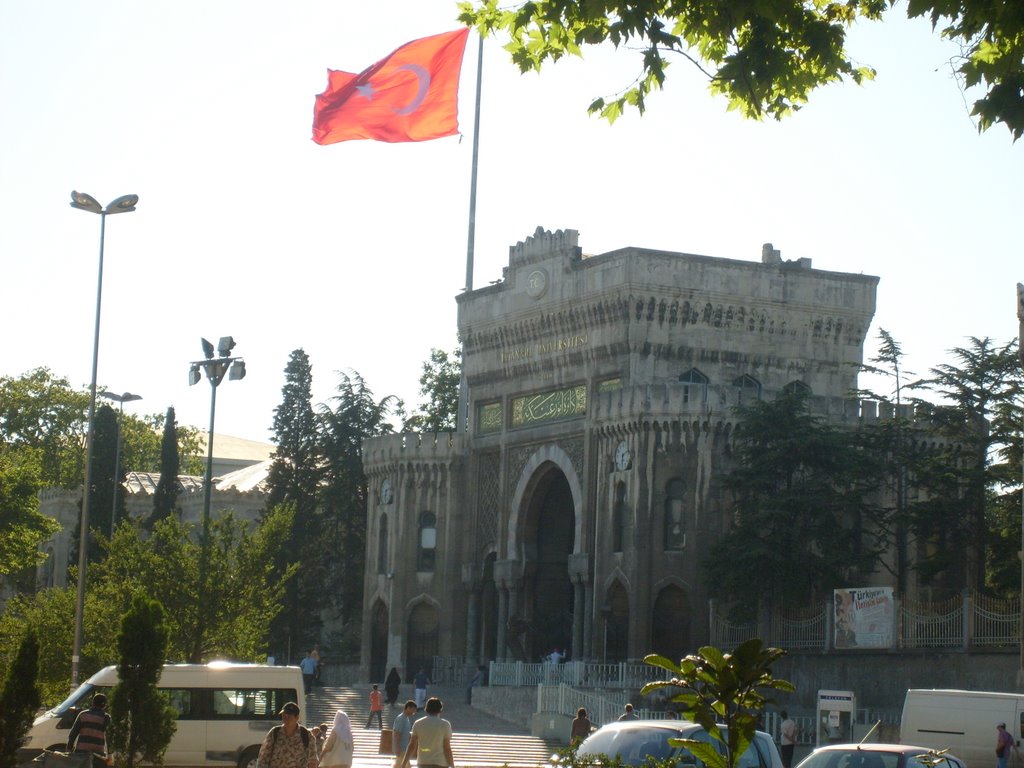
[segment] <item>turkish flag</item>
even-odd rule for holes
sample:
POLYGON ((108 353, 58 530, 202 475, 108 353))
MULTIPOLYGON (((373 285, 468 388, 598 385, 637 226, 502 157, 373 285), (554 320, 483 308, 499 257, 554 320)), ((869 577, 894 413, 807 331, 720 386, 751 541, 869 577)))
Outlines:
POLYGON ((457 113, 458 87, 464 50, 469 30, 463 29, 411 41, 358 74, 328 70, 328 88, 316 97, 312 139, 321 145, 356 139, 370 139, 388 142, 424 141, 458 133, 457 113))

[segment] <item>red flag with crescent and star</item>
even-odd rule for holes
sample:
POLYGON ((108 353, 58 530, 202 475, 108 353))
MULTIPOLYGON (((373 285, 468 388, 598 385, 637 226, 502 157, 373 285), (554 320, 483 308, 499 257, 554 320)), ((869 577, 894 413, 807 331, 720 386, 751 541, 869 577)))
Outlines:
POLYGON ((357 139, 369 139, 388 142, 425 141, 458 133, 457 112, 458 88, 464 50, 469 30, 463 29, 414 40, 401 46, 389 55, 358 74, 328 70, 328 88, 316 97, 312 139, 322 145, 357 139))

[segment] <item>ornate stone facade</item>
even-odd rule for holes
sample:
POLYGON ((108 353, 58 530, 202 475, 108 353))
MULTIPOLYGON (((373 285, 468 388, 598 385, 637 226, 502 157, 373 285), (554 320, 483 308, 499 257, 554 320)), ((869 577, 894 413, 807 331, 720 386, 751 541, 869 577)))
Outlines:
POLYGON ((727 467, 734 405, 790 387, 809 388, 816 406, 839 419, 855 416, 850 401, 874 309, 877 277, 815 270, 808 259, 787 263, 767 244, 758 263, 629 247, 596 256, 583 256, 576 231, 538 231, 512 248, 502 281, 457 298, 467 392, 467 431, 449 435, 398 435, 373 439, 364 444, 364 466, 370 482, 363 661, 374 681, 393 665, 412 675, 436 655, 465 657, 468 663, 519 656, 533 661, 557 646, 576 658, 617 660, 638 657, 652 649, 676 657, 707 640, 707 595, 699 574, 700 555, 726 525, 717 479, 727 467))

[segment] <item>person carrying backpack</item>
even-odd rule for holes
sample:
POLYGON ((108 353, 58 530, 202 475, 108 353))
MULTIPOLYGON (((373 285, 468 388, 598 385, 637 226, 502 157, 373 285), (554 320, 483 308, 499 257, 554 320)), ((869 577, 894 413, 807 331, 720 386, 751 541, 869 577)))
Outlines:
POLYGON ((271 729, 265 738, 260 750, 256 768, 317 768, 318 762, 315 740, 310 731, 299 723, 300 709, 295 702, 287 702, 279 712, 283 723, 271 729))

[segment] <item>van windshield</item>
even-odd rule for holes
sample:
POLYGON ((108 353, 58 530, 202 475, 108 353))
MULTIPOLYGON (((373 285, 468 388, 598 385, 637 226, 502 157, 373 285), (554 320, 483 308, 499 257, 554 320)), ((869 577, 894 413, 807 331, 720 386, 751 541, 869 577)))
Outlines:
POLYGON ((51 710, 51 714, 62 715, 72 708, 77 707, 83 702, 91 702, 91 696, 97 690, 97 686, 89 682, 83 683, 60 704, 51 710))

